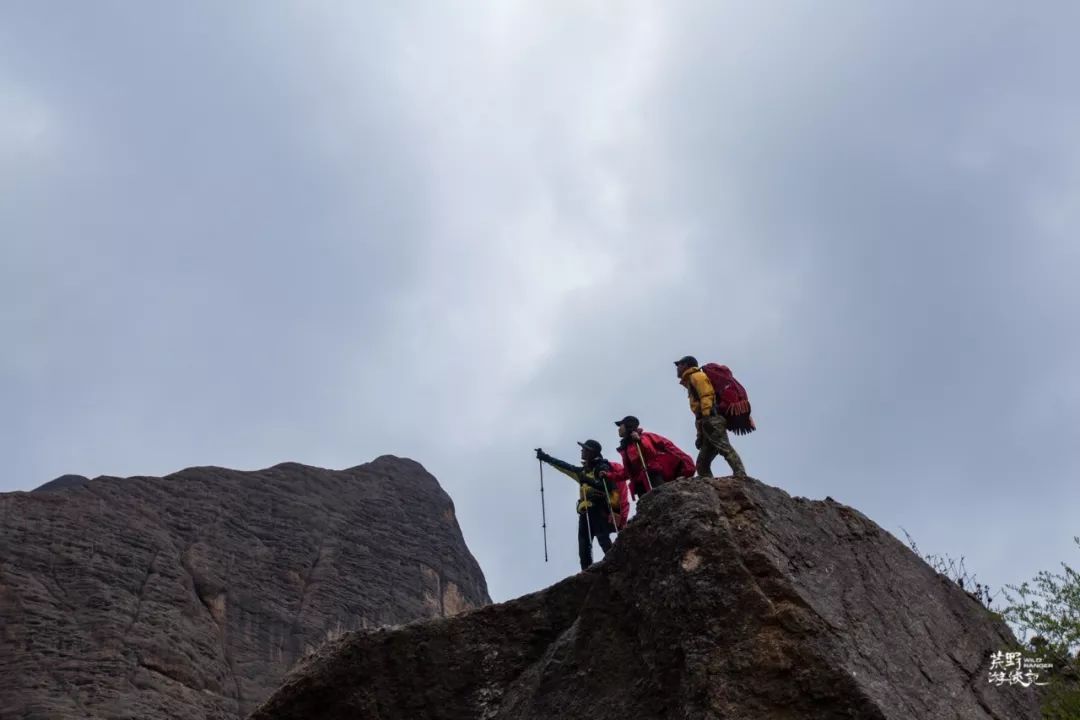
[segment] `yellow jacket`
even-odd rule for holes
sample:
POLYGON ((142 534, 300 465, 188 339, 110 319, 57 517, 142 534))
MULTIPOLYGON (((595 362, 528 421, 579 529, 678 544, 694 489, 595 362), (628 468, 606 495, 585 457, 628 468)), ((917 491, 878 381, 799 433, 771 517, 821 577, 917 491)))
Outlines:
MULTIPOLYGON (((594 504, 593 495, 598 494, 603 499, 605 482, 598 474, 602 471, 617 475, 610 462, 601 458, 590 466, 575 466, 545 454, 541 459, 556 469, 579 483, 579 499, 576 510, 580 513, 585 511, 594 504)), ((618 491, 618 484, 613 477, 607 484, 609 508, 620 508, 621 497, 618 491)))
POLYGON ((712 414, 715 401, 715 391, 706 373, 697 367, 691 367, 684 372, 680 380, 680 384, 687 388, 690 407, 696 418, 708 417, 712 414))

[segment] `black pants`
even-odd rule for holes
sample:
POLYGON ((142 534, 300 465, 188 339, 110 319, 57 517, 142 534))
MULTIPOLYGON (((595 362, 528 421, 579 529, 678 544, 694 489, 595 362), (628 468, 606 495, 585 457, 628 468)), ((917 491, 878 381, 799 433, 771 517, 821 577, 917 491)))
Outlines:
POLYGON ((607 508, 595 504, 579 514, 579 526, 578 530, 579 550, 579 555, 582 571, 593 564, 592 546, 592 539, 596 539, 605 555, 612 545, 610 536, 613 530, 607 508))

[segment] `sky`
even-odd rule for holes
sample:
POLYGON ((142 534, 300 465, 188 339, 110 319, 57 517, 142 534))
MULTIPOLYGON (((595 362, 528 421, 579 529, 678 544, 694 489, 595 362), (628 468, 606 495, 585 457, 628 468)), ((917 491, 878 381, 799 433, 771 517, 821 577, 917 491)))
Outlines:
POLYGON ((595 438, 614 456, 617 418, 629 414, 693 452, 693 420, 671 362, 684 354, 729 365, 749 391, 759 431, 733 440, 752 476, 800 497, 835 497, 926 552, 951 555, 995 589, 1076 558, 1080 411, 1080 110, 1078 4, 802 2, 602 2, 138 3, 7 3, 0 10, 0 338, 0 491, 28 490, 60 475, 162 475, 201 464, 254 470, 287 461, 344 469, 390 453, 420 461, 453 496, 464 535, 498 601, 529 593, 577 571, 575 485, 560 474, 544 473, 549 561, 544 563, 537 448, 576 461, 578 439, 595 438))

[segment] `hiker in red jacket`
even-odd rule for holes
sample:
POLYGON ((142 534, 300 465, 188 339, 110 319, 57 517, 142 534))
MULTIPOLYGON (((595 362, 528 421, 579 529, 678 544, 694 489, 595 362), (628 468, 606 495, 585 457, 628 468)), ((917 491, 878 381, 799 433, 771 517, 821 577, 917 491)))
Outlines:
MULTIPOLYGON (((717 407, 717 394, 707 374, 699 367, 696 358, 692 356, 686 356, 674 362, 680 383, 687 388, 690 407, 696 418, 697 439, 695 445, 700 450, 695 464, 699 477, 712 477, 711 464, 717 455, 723 456, 731 468, 733 477, 746 477, 746 472, 740 457, 731 444, 728 433, 728 419, 717 407)), ((747 406, 747 419, 752 430, 753 421, 749 419, 747 406)))
POLYGON ((623 460, 626 475, 629 476, 631 493, 635 499, 645 494, 658 485, 680 478, 693 476, 695 468, 693 460, 670 440, 660 435, 642 430, 638 418, 630 415, 616 422, 621 440, 618 450, 623 460))

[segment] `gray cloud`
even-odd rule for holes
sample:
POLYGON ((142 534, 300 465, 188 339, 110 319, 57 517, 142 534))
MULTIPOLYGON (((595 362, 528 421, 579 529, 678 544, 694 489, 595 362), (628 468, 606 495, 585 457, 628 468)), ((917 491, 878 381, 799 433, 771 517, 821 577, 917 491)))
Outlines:
POLYGON ((573 486, 557 475, 547 477, 551 564, 542 563, 535 445, 573 459, 576 439, 595 437, 614 448, 613 419, 629 412, 690 448, 692 423, 670 361, 687 352, 730 364, 751 390, 761 432, 737 442, 752 474, 796 494, 851 503, 896 534, 903 525, 929 550, 961 555, 992 584, 1019 581, 1070 553, 1078 465, 1072 451, 1080 410, 1076 231, 1080 225, 1080 106, 1067 75, 1080 58, 1068 35, 1078 11, 1064 2, 1033 11, 959 3, 947 8, 786 6, 784 14, 700 4, 656 7, 641 2, 614 16, 598 5, 567 10, 501 3, 498 10, 429 4, 413 9, 244 8, 211 4, 141 10, 125 4, 6 10, 0 26, 0 213, 4 406, 1 447, 11 473, 2 489, 27 489, 63 473, 159 474, 199 463, 261 468, 286 459, 345 468, 385 452, 415 457, 437 475, 454 497, 463 527, 498 599, 535 589, 575 570, 573 486))

